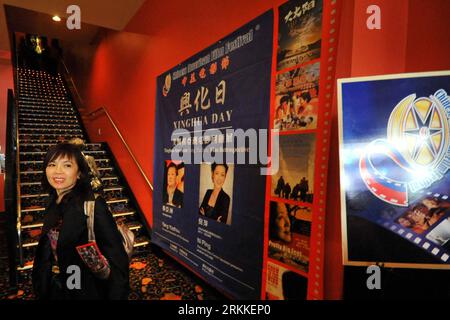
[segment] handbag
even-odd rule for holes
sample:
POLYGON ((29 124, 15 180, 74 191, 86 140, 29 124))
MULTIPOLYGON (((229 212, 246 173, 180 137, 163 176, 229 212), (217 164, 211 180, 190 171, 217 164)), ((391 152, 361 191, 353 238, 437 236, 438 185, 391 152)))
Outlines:
MULTIPOLYGON (((96 243, 94 229, 95 201, 84 201, 84 212, 87 217, 88 243, 84 245, 79 246, 76 248, 81 257, 84 262, 93 273, 96 276, 101 279, 108 279, 110 272, 110 264, 100 251, 96 243)), ((134 233, 124 224, 120 222, 117 227, 122 237, 122 243, 129 259, 131 258, 133 252, 135 239, 134 233)))

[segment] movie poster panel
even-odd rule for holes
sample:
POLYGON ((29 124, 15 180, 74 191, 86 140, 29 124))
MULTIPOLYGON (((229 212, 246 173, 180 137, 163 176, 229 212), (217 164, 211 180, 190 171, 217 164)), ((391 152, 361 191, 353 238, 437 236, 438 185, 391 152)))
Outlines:
POLYGON ((270 201, 269 234, 269 249, 268 254, 269 258, 279 261, 296 269, 307 273, 309 265, 310 242, 312 211, 310 207, 304 207, 279 201, 270 201))
POLYGON ((316 129, 317 125, 319 102, 318 96, 319 92, 319 85, 320 63, 311 64, 283 73, 277 74, 276 88, 275 111, 273 127, 281 131, 316 129))
POLYGON ((293 135, 279 135, 279 171, 271 177, 271 191, 272 197, 288 200, 292 200, 307 203, 312 203, 314 196, 314 179, 315 157, 315 145, 316 143, 315 134, 311 134, 293 135))
POLYGON ((405 74, 363 78, 345 79, 339 80, 340 126, 340 150, 341 168, 343 239, 344 260, 347 264, 362 265, 378 262, 393 266, 409 266, 421 268, 450 268, 450 202, 448 198, 450 191, 450 146, 449 131, 450 107, 450 72, 433 72, 429 73, 405 74))
POLYGON ((311 61, 320 57, 321 51, 322 29, 322 0, 303 0, 301 1, 290 1, 279 7, 279 36, 277 58, 277 70, 281 70, 305 63, 311 61))
POLYGON ((155 128, 155 150, 154 195, 152 241, 180 260, 202 277, 209 283, 229 296, 239 299, 261 299, 263 271, 266 176, 261 174, 262 160, 256 164, 237 160, 242 156, 249 160, 251 152, 259 151, 248 147, 236 147, 234 130, 258 134, 260 129, 267 131, 269 126, 271 79, 273 48, 273 11, 269 11, 218 42, 158 77, 155 128), (231 162, 226 156, 232 154, 231 162))

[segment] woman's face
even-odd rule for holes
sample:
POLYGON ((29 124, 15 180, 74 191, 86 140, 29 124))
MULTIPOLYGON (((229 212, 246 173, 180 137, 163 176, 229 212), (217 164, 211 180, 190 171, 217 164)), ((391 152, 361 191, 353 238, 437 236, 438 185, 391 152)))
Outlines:
POLYGON ((275 221, 277 229, 277 235, 279 239, 285 242, 291 242, 291 230, 290 232, 291 225, 286 206, 284 203, 278 203, 277 206, 277 216, 275 221))
POLYGON ((214 186, 214 188, 222 188, 226 178, 226 172, 225 167, 221 165, 217 165, 215 168, 215 169, 212 174, 212 179, 214 186))
POLYGON ((174 187, 176 184, 176 178, 177 176, 176 169, 175 167, 171 167, 168 169, 167 176, 168 186, 170 187, 174 187))
POLYGON ((75 185, 80 175, 79 168, 74 158, 70 159, 66 156, 64 156, 49 162, 46 168, 46 176, 49 183, 56 191, 58 195, 67 191, 71 190, 75 185))

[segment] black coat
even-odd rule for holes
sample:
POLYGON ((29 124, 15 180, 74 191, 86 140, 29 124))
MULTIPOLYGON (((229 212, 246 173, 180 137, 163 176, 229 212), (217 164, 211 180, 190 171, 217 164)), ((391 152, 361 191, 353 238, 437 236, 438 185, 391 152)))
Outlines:
POLYGON ((212 189, 208 189, 204 197, 200 208, 203 208, 206 217, 213 219, 218 221, 220 217, 220 222, 226 223, 227 221, 228 214, 230 203, 230 196, 221 189, 218 196, 214 207, 212 209, 208 204, 208 203, 213 191, 212 189))
MULTIPOLYGON (((182 208, 183 206, 183 197, 184 193, 180 191, 180 190, 176 188, 173 196, 172 202, 174 206, 182 208)), ((168 194, 166 189, 163 196, 163 203, 166 204, 170 201, 169 200, 168 194)))
POLYGON ((95 209, 94 230, 97 244, 101 252, 109 262, 111 269, 111 274, 107 280, 97 279, 85 265, 74 247, 88 243, 87 221, 83 206, 84 202, 74 195, 68 193, 58 205, 53 201, 47 210, 40 240, 35 255, 32 278, 35 295, 39 299, 127 299, 129 292, 129 262, 127 254, 122 243, 122 238, 114 219, 104 199, 99 196, 95 202, 95 209), (58 238, 57 247, 58 264, 60 272, 56 277, 52 272, 53 255, 47 233, 55 224, 59 217, 62 217, 62 223, 58 238), (66 285, 67 278, 72 275, 67 273, 67 268, 71 265, 76 265, 80 267, 81 273, 81 288, 69 290, 66 285), (57 283, 61 284, 62 288, 57 287, 57 283))

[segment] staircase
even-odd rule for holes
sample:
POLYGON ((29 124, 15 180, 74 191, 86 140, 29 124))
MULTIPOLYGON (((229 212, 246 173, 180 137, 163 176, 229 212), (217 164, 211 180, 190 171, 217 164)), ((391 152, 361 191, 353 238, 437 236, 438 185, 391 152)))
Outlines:
MULTIPOLYGON (((19 260, 19 270, 31 269, 35 252, 41 232, 46 203, 49 195, 43 192, 40 181, 44 173, 43 159, 49 147, 58 143, 69 140, 75 137, 88 141, 81 119, 72 101, 60 74, 52 75, 47 72, 21 68, 17 68, 17 97, 19 138, 18 149, 20 167, 18 175, 18 196, 20 203, 18 201, 18 218, 17 225, 19 260)), ((146 251, 150 247, 149 230, 141 211, 118 165, 107 144, 101 143, 86 143, 85 154, 93 156, 99 169, 104 187, 103 195, 114 218, 125 222, 136 235, 135 251, 136 255, 146 251)))

